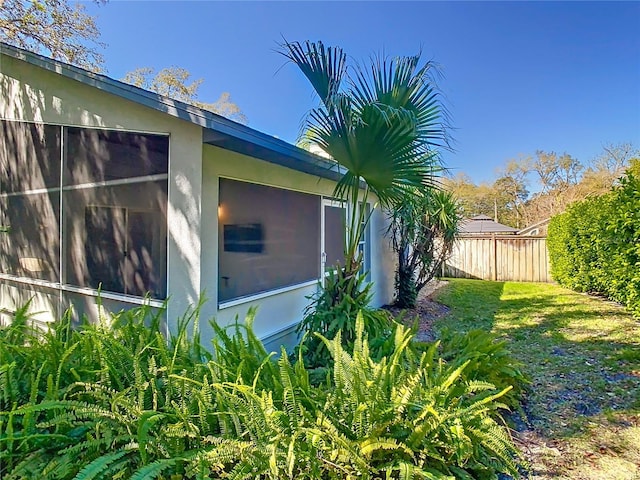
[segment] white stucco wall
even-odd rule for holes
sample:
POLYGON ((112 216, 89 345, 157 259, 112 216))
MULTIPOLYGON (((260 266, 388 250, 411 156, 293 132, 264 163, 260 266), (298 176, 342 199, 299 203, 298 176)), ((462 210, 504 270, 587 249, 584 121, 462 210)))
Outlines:
POLYGON ((376 208, 372 216, 370 225, 371 233, 371 280, 374 284, 372 304, 377 307, 392 303, 394 294, 394 279, 397 263, 389 241, 385 234, 388 228, 389 223, 387 214, 380 208, 376 208))
MULTIPOLYGON (((167 316, 169 320, 178 318, 190 304, 197 301, 200 290, 200 236, 202 169, 202 129, 198 126, 110 94, 10 57, 0 56, 0 118, 76 126, 97 127, 154 133, 170 134, 168 232, 168 263, 167 267, 168 289, 171 295, 167 316)), ((16 287, 5 285, 0 293, 4 297, 16 287)), ((45 301, 38 299, 35 304, 40 305, 45 301)))

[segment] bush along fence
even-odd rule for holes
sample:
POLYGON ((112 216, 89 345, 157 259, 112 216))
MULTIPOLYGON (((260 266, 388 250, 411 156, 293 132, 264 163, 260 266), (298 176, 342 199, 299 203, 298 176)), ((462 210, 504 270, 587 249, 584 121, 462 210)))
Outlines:
POLYGON ((562 214, 556 216, 551 220, 548 231, 548 245, 553 278, 559 283, 575 290, 602 294, 627 306, 636 316, 640 317, 640 160, 635 160, 620 181, 620 185, 607 194, 597 197, 592 197, 571 206, 562 214))
POLYGON ((15 479, 239 479, 412 479, 495 478, 498 471, 517 477, 517 452, 499 416, 504 401, 510 403, 512 377, 495 375, 504 359, 503 345, 491 338, 446 339, 442 344, 415 344, 410 329, 396 323, 386 344, 376 353, 368 341, 362 314, 358 318, 351 351, 344 350, 339 332, 334 340, 322 339, 334 360, 322 382, 314 384, 301 356, 293 362, 284 350, 276 360, 251 331, 251 313, 246 324, 221 328, 214 324, 217 334, 212 355, 202 348, 192 325, 197 325, 197 311, 185 316, 176 335, 167 340, 162 336, 157 312, 143 306, 114 316, 110 321, 94 325, 85 323, 73 330, 68 316, 44 329, 34 329, 22 310, 17 311, 13 324, 0 330, 0 479, 15 479))

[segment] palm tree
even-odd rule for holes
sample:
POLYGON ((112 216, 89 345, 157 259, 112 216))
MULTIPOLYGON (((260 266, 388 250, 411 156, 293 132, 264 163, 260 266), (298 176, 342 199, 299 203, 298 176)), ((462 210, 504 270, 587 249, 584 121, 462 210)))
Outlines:
POLYGON ((337 184, 334 195, 346 202, 351 213, 348 222, 344 264, 329 281, 315 305, 316 311, 322 308, 330 311, 328 316, 315 315, 316 321, 305 316, 300 329, 317 331, 330 336, 342 329, 344 341, 348 342, 354 332, 352 328, 358 308, 352 307, 346 313, 333 306, 368 303, 367 287, 362 285, 364 276, 358 274, 363 263, 358 244, 370 219, 366 209, 360 208, 374 195, 382 208, 390 208, 401 203, 409 196, 421 193, 425 188, 434 187, 439 166, 438 147, 447 147, 446 114, 433 78, 434 64, 429 61, 421 65, 420 55, 390 59, 379 57, 373 58, 370 65, 347 69, 347 55, 339 47, 325 47, 323 42, 282 43, 280 52, 298 67, 307 78, 319 97, 320 105, 309 112, 305 127, 305 140, 315 144, 331 156, 344 173, 337 184), (347 318, 336 322, 336 315, 347 318))
POLYGON ((298 42, 285 42, 281 47, 281 53, 297 65, 310 82, 322 103, 308 113, 305 136, 332 157, 345 171, 333 194, 348 203, 352 213, 348 227, 344 268, 351 273, 359 272, 361 262, 357 247, 368 220, 365 210, 357 208, 360 202, 366 202, 373 192, 382 207, 390 207, 403 201, 406 195, 413 195, 417 187, 434 186, 439 163, 434 148, 447 146, 446 113, 440 101, 433 77, 434 64, 428 61, 420 67, 420 55, 390 59, 376 57, 368 67, 357 66, 348 72, 345 52, 337 47, 325 47, 321 41, 314 43, 307 41, 302 44, 298 42))
POLYGON ((456 199, 450 191, 430 189, 419 195, 415 195, 399 205, 395 205, 390 212, 390 224, 386 234, 391 238, 392 247, 398 259, 395 281, 396 294, 395 305, 401 308, 415 308, 418 293, 439 273, 443 264, 450 256, 458 230, 460 220, 459 207, 456 199))

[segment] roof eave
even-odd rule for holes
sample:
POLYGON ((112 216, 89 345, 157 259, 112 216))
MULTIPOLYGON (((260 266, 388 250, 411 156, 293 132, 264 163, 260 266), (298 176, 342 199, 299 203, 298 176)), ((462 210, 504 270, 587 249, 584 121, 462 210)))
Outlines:
POLYGON ((286 142, 211 112, 111 78, 101 74, 96 73, 32 52, 0 42, 0 53, 93 87, 105 92, 109 93, 200 126, 204 129, 203 142, 245 154, 251 155, 266 161, 300 171, 336 181, 342 176, 344 170, 337 168, 337 164, 286 142))

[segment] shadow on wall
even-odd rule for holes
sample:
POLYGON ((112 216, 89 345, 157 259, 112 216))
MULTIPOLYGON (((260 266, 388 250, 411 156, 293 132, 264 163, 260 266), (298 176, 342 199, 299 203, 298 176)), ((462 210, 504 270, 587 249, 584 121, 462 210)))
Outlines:
POLYGON ((28 285, 7 280, 2 280, 0 283, 0 298, 3 302, 0 306, 0 325, 5 326, 12 321, 14 311, 30 302, 29 308, 27 313, 34 321, 44 323, 53 321, 62 314, 60 298, 60 291, 56 289, 33 285, 28 285))

